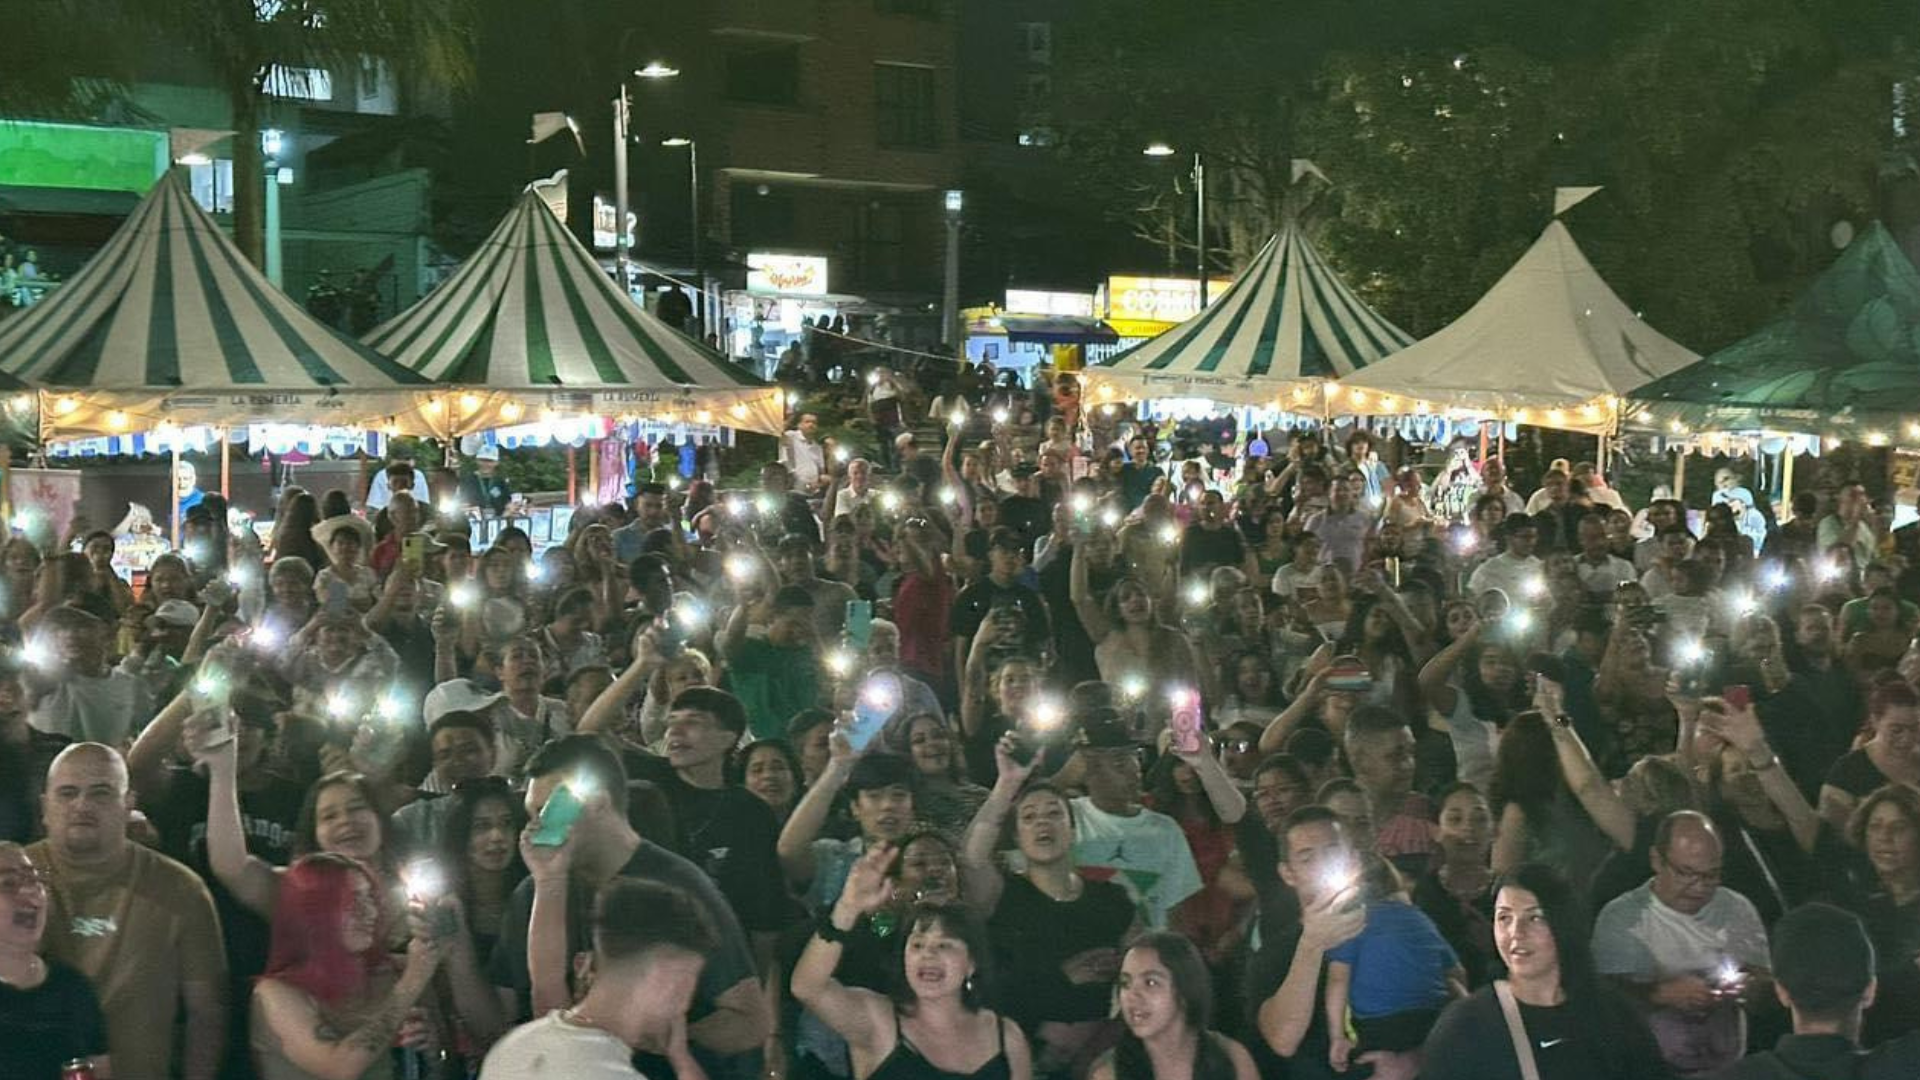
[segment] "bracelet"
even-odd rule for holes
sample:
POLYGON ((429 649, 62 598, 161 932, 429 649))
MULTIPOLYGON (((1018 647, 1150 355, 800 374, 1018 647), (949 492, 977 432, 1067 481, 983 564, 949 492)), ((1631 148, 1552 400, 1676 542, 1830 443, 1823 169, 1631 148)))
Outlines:
POLYGON ((815 936, 828 943, 844 945, 852 939, 854 931, 841 929, 834 924, 830 910, 821 914, 816 920, 814 930, 815 936))
POLYGON ((1780 767, 1781 763, 1777 754, 1770 753, 1766 761, 1762 763, 1756 764, 1750 761, 1748 762, 1750 771, 1756 773, 1765 772, 1780 767))

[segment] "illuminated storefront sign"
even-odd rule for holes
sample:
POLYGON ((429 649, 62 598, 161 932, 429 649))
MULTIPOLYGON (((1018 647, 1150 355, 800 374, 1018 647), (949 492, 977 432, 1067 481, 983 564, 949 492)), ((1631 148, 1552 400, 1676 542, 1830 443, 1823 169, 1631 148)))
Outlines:
POLYGON ((752 293, 810 296, 825 296, 828 291, 828 260, 824 257, 778 254, 761 252, 748 254, 748 291, 752 293))
MULTIPOLYGON (((1109 278, 1106 290, 1107 306, 1106 318, 1178 323, 1199 313, 1199 291, 1197 279, 1114 276, 1109 278)), ((1209 282, 1208 303, 1216 302, 1231 285, 1231 280, 1215 279, 1209 282)))
POLYGON ((1006 292, 1004 310, 1011 314, 1030 314, 1075 317, 1092 317, 1094 313, 1094 295, 1085 293, 1057 292, 1038 290, 1010 289, 1006 292))

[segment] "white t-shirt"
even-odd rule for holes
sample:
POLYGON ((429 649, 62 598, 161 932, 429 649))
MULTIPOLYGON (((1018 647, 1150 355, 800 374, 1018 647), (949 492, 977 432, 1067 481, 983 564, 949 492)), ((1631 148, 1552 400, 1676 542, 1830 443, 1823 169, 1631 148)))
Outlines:
POLYGON ((1111 815, 1095 807, 1090 797, 1082 796, 1072 801, 1076 833, 1073 855, 1080 874, 1090 880, 1112 881, 1125 887, 1134 899, 1145 924, 1151 929, 1165 929, 1171 909, 1204 887, 1183 829, 1168 815, 1144 808, 1132 816, 1111 815))
POLYGON ((1529 606, 1539 598, 1537 594, 1530 595, 1528 591, 1529 582, 1544 585, 1544 563, 1536 556, 1518 558, 1507 552, 1501 552, 1482 563, 1471 575, 1468 586, 1471 598, 1475 598, 1493 589, 1500 589, 1514 605, 1529 606))
POLYGON ((155 712, 154 697, 144 678, 116 667, 102 677, 65 676, 36 704, 29 717, 31 726, 41 731, 66 736, 76 741, 91 741, 122 748, 145 726, 155 712))
POLYGON ((1637 575, 1632 564, 1615 556, 1607 555, 1598 564, 1590 563, 1583 557, 1576 557, 1575 565, 1584 593, 1603 600, 1610 600, 1617 585, 1637 581, 1637 575))
POLYGON ((624 1042, 602 1029, 570 1022, 567 1010, 557 1010, 508 1032, 489 1052, 480 1071, 480 1080, 526 1080, 549 1077, 559 1080, 644 1080, 631 1064, 632 1051, 624 1042))

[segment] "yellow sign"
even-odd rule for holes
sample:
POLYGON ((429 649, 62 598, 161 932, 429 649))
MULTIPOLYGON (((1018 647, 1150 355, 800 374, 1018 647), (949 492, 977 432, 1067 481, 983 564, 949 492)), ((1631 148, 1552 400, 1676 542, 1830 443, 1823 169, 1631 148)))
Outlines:
MULTIPOLYGON (((1106 290, 1108 318, 1178 323, 1200 313, 1198 279, 1114 276, 1109 278, 1106 290)), ((1209 282, 1208 303, 1216 302, 1232 284, 1231 279, 1214 279, 1209 282)))

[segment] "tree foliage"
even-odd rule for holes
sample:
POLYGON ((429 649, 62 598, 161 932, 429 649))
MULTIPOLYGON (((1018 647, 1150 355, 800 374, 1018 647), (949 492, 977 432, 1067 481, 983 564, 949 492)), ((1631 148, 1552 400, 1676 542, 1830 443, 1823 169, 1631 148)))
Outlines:
POLYGON ((1190 251, 1192 209, 1168 198, 1172 178, 1138 152, 1152 138, 1208 153, 1211 216, 1237 265, 1251 255, 1289 209, 1303 215, 1331 260, 1388 316, 1422 334, 1463 312, 1534 238, 1549 216, 1554 185, 1603 185, 1606 191, 1568 216, 1595 265, 1655 325, 1697 348, 1713 348, 1750 329, 1833 255, 1826 236, 1834 220, 1880 217, 1889 186, 1913 172, 1894 129, 1895 85, 1920 71, 1893 4, 1884 0, 1448 0, 1431 3, 1102 0, 1082 5, 1061 34, 1069 70, 1059 83, 1067 155, 1081 162, 1086 193, 1143 238, 1165 238, 1169 216, 1190 251), (1294 184, 1291 160, 1312 159, 1330 182, 1294 184))

